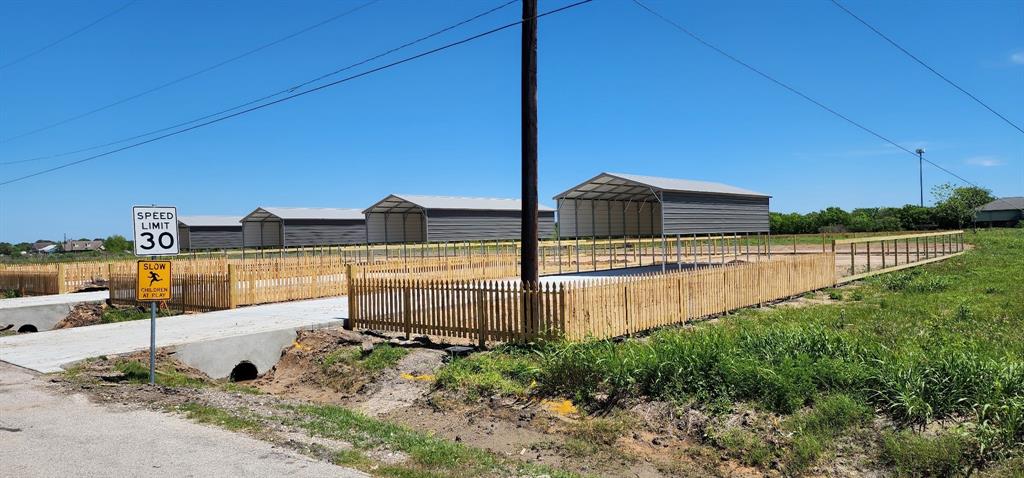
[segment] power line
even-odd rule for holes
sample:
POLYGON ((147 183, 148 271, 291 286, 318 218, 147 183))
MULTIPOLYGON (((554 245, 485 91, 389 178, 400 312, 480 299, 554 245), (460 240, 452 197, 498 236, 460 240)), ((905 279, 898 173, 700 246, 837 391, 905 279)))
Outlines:
POLYGON ((520 0, 509 0, 509 1, 448 26, 385 51, 306 81, 235 106, 180 123, 114 141, 60 153, 12 161, 0 162, 0 165, 11 165, 63 157, 127 142, 192 124, 258 103, 280 95, 293 92, 301 88, 389 55, 445 33, 500 10, 520 0))
POLYGON ((1024 129, 1019 126, 995 110, 976 96, 963 88, 930 66, 889 37, 857 15, 836 0, 830 0, 834 5, 852 17, 906 55, 938 77, 961 92, 1017 130, 1021 133, 1024 133, 1024 129))
POLYGON ((137 0, 131 0, 114 10, 86 25, 54 41, 0 66, 1 71, 39 54, 85 31, 110 17, 111 17, 137 2, 137 0))
MULTIPOLYGON (((0 186, 6 185, 80 164, 180 134, 242 115, 334 86, 403 64, 433 54, 497 33, 521 24, 523 20, 513 22, 458 40, 427 51, 406 57, 399 60, 296 93, 234 113, 197 124, 162 135, 109 151, 8 180, 0 182, 0 186)), ((537 19, 564 11, 593 1, 595 0, 581 0, 574 3, 545 12, 533 18, 537 19)))
POLYGON ((371 0, 362 4, 334 15, 326 19, 267 43, 209 66, 113 102, 61 120, 0 141, 0 143, 5 143, 29 136, 81 119, 161 90, 209 72, 231 63, 249 56, 323 26, 351 14, 380 1, 381 0, 371 0))
MULTIPOLYGON (((917 158, 916 152, 903 146, 841 113, 785 83, 773 77, 716 46, 681 25, 659 13, 638 0, 632 0, 634 4, 666 23, 707 47, 775 84, 808 101, 822 109, 838 117, 860 129, 917 158)), ((938 164, 925 158, 924 161, 967 184, 979 187, 978 185, 966 179, 938 164)))

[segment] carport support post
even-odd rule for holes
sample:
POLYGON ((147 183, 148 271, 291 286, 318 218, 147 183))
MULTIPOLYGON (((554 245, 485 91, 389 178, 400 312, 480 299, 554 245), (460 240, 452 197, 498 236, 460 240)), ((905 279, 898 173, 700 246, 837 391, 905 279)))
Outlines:
POLYGON ((676 246, 677 270, 681 270, 682 258, 681 242, 681 238, 679 234, 677 234, 676 239, 676 246))

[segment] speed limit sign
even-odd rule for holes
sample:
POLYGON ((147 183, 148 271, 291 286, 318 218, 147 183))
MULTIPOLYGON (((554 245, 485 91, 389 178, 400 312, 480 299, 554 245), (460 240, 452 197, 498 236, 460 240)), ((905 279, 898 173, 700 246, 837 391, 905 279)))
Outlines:
POLYGON ((133 206, 134 237, 134 251, 136 256, 150 256, 173 255, 179 254, 177 216, 175 207, 144 206, 133 206))

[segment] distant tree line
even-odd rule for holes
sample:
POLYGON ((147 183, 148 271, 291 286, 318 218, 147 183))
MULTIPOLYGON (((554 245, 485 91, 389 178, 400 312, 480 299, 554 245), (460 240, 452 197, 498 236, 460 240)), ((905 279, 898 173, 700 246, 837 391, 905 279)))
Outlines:
POLYGON ((950 184, 935 186, 932 191, 935 202, 933 206, 906 205, 898 207, 859 208, 847 211, 837 207, 829 207, 825 209, 805 214, 795 213, 770 213, 770 231, 776 234, 804 234, 824 232, 865 232, 962 228, 971 224, 974 216, 974 209, 995 200, 989 190, 972 186, 956 187, 950 184))
MULTIPOLYGON (((103 239, 94 239, 103 241, 104 251, 111 253, 122 253, 132 250, 132 242, 120 235, 113 235, 103 239)), ((0 242, 0 256, 14 256, 29 252, 32 248, 32 243, 24 242, 14 244, 7 242, 0 242)), ((58 250, 60 246, 60 241, 48 241, 58 244, 58 250)), ((48 240, 40 239, 35 242, 44 242, 48 240)), ((84 238, 79 240, 84 241, 88 241, 89 239, 84 238)))

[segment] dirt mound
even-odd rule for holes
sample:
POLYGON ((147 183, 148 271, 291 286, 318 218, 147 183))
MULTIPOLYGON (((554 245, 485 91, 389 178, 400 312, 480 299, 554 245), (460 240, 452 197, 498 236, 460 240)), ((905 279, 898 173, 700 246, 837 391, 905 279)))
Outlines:
POLYGON ((353 396, 373 378, 364 371, 345 360, 341 360, 345 355, 359 353, 364 342, 379 342, 379 339, 373 339, 342 329, 333 328, 310 331, 300 331, 292 346, 284 351, 279 362, 253 385, 268 393, 320 402, 336 402, 353 396))
POLYGON ((101 323, 103 312, 106 307, 104 304, 87 303, 83 303, 75 306, 67 316, 56 324, 53 328, 58 329, 70 328, 84 326, 93 325, 101 323))
MULTIPOLYGON (((84 381, 97 380, 107 382, 120 382, 147 381, 148 377, 149 351, 140 351, 128 354, 107 356, 103 356, 79 362, 69 368, 74 371, 70 376, 76 381, 84 381)), ((183 386, 196 385, 213 381, 206 374, 177 360, 172 349, 158 349, 156 355, 156 365, 158 381, 173 386, 183 386)))

